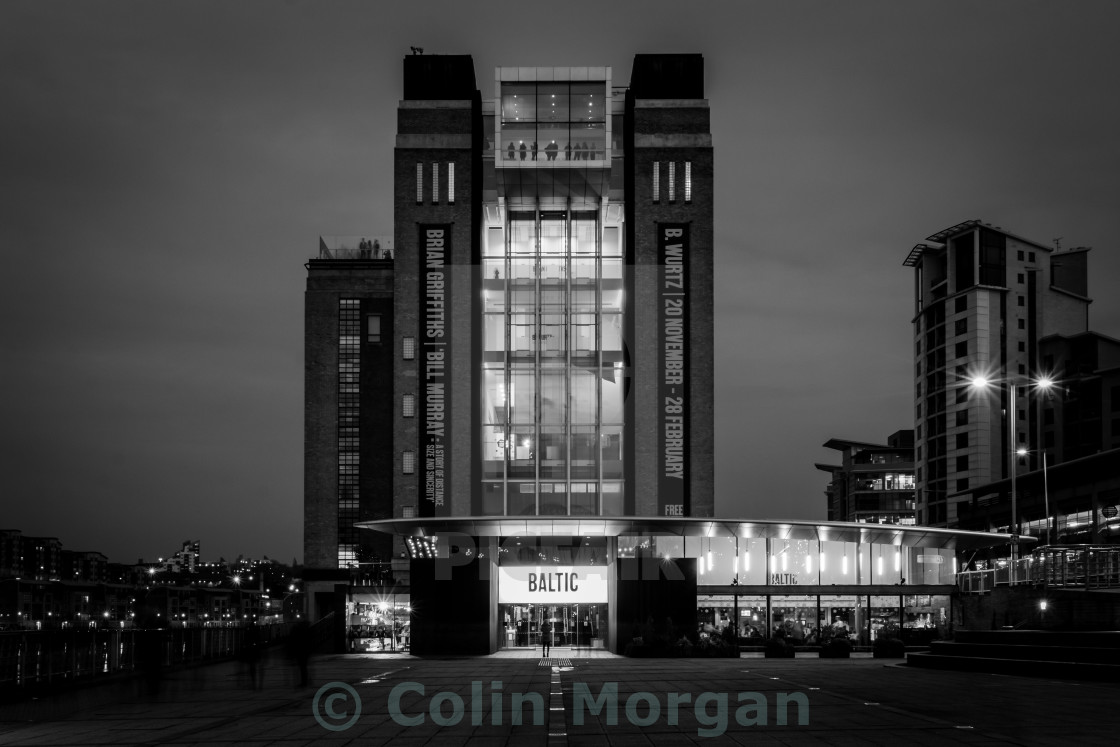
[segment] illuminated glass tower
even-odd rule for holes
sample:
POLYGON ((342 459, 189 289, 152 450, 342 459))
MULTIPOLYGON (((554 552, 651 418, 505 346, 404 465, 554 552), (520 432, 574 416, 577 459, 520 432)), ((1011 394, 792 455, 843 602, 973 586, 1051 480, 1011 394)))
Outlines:
POLYGON ((415 395, 416 415, 394 419, 399 472, 394 488, 395 514, 425 516, 712 515, 712 153, 700 55, 638 56, 630 87, 615 88, 610 67, 498 68, 489 101, 475 89, 471 58, 413 56, 405 59, 405 98, 399 103, 396 157, 395 316, 399 345, 415 345, 417 365, 399 365, 394 384, 401 397, 415 395))

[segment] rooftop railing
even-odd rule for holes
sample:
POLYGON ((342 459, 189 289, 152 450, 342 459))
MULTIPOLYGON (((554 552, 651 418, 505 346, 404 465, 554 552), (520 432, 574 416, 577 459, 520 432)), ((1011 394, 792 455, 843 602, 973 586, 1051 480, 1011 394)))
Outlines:
POLYGON ((363 260, 370 259, 391 261, 395 255, 392 236, 375 235, 371 236, 320 236, 318 260, 363 260))

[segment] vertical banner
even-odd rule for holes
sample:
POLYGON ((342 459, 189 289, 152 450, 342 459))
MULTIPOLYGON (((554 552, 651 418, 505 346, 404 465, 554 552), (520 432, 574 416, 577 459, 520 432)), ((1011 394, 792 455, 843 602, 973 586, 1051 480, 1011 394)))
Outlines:
POLYGON ((420 499, 419 512, 421 516, 450 516, 448 493, 451 482, 450 441, 448 432, 451 392, 448 365, 451 359, 452 344, 449 314, 451 306, 451 262, 452 240, 450 224, 420 224, 419 229, 419 275, 421 286, 419 315, 421 368, 420 379, 422 389, 418 409, 420 433, 419 484, 420 499))
POLYGON ((688 336, 689 318, 687 263, 689 238, 689 224, 658 223, 657 227, 658 245, 658 312, 660 369, 658 382, 660 438, 658 486, 658 513, 662 516, 689 516, 688 421, 688 336))

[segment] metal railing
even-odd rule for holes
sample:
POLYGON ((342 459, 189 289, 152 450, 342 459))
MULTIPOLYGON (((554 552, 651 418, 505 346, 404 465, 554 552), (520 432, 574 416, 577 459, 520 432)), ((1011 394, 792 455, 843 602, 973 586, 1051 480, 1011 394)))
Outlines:
POLYGON ((247 641, 260 645, 268 645, 287 637, 292 623, 256 626, 249 637, 250 627, 214 627, 161 629, 31 630, 0 632, 0 692, 8 693, 27 688, 47 687, 100 680, 115 675, 139 672, 146 666, 170 667, 232 658, 244 650, 247 641))
POLYGON ((1038 548, 1029 556, 1017 560, 1013 570, 1010 560, 996 568, 961 572, 957 574, 958 589, 964 593, 988 593, 996 586, 1025 585, 1049 588, 1066 588, 1099 589, 1120 587, 1120 546, 1063 545, 1038 548))
POLYGON ((392 236, 374 235, 369 237, 359 236, 320 236, 318 260, 356 260, 361 259, 392 260, 395 254, 392 236))

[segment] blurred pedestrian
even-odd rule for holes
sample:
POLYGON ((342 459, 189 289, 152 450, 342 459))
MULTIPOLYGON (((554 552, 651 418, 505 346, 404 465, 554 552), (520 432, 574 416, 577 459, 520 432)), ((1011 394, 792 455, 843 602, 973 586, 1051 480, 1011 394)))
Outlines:
POLYGON ((299 687, 306 687, 309 683, 309 663, 312 646, 312 632, 310 624, 306 620, 301 620, 294 625, 289 635, 287 646, 289 657, 298 671, 299 681, 299 687))

